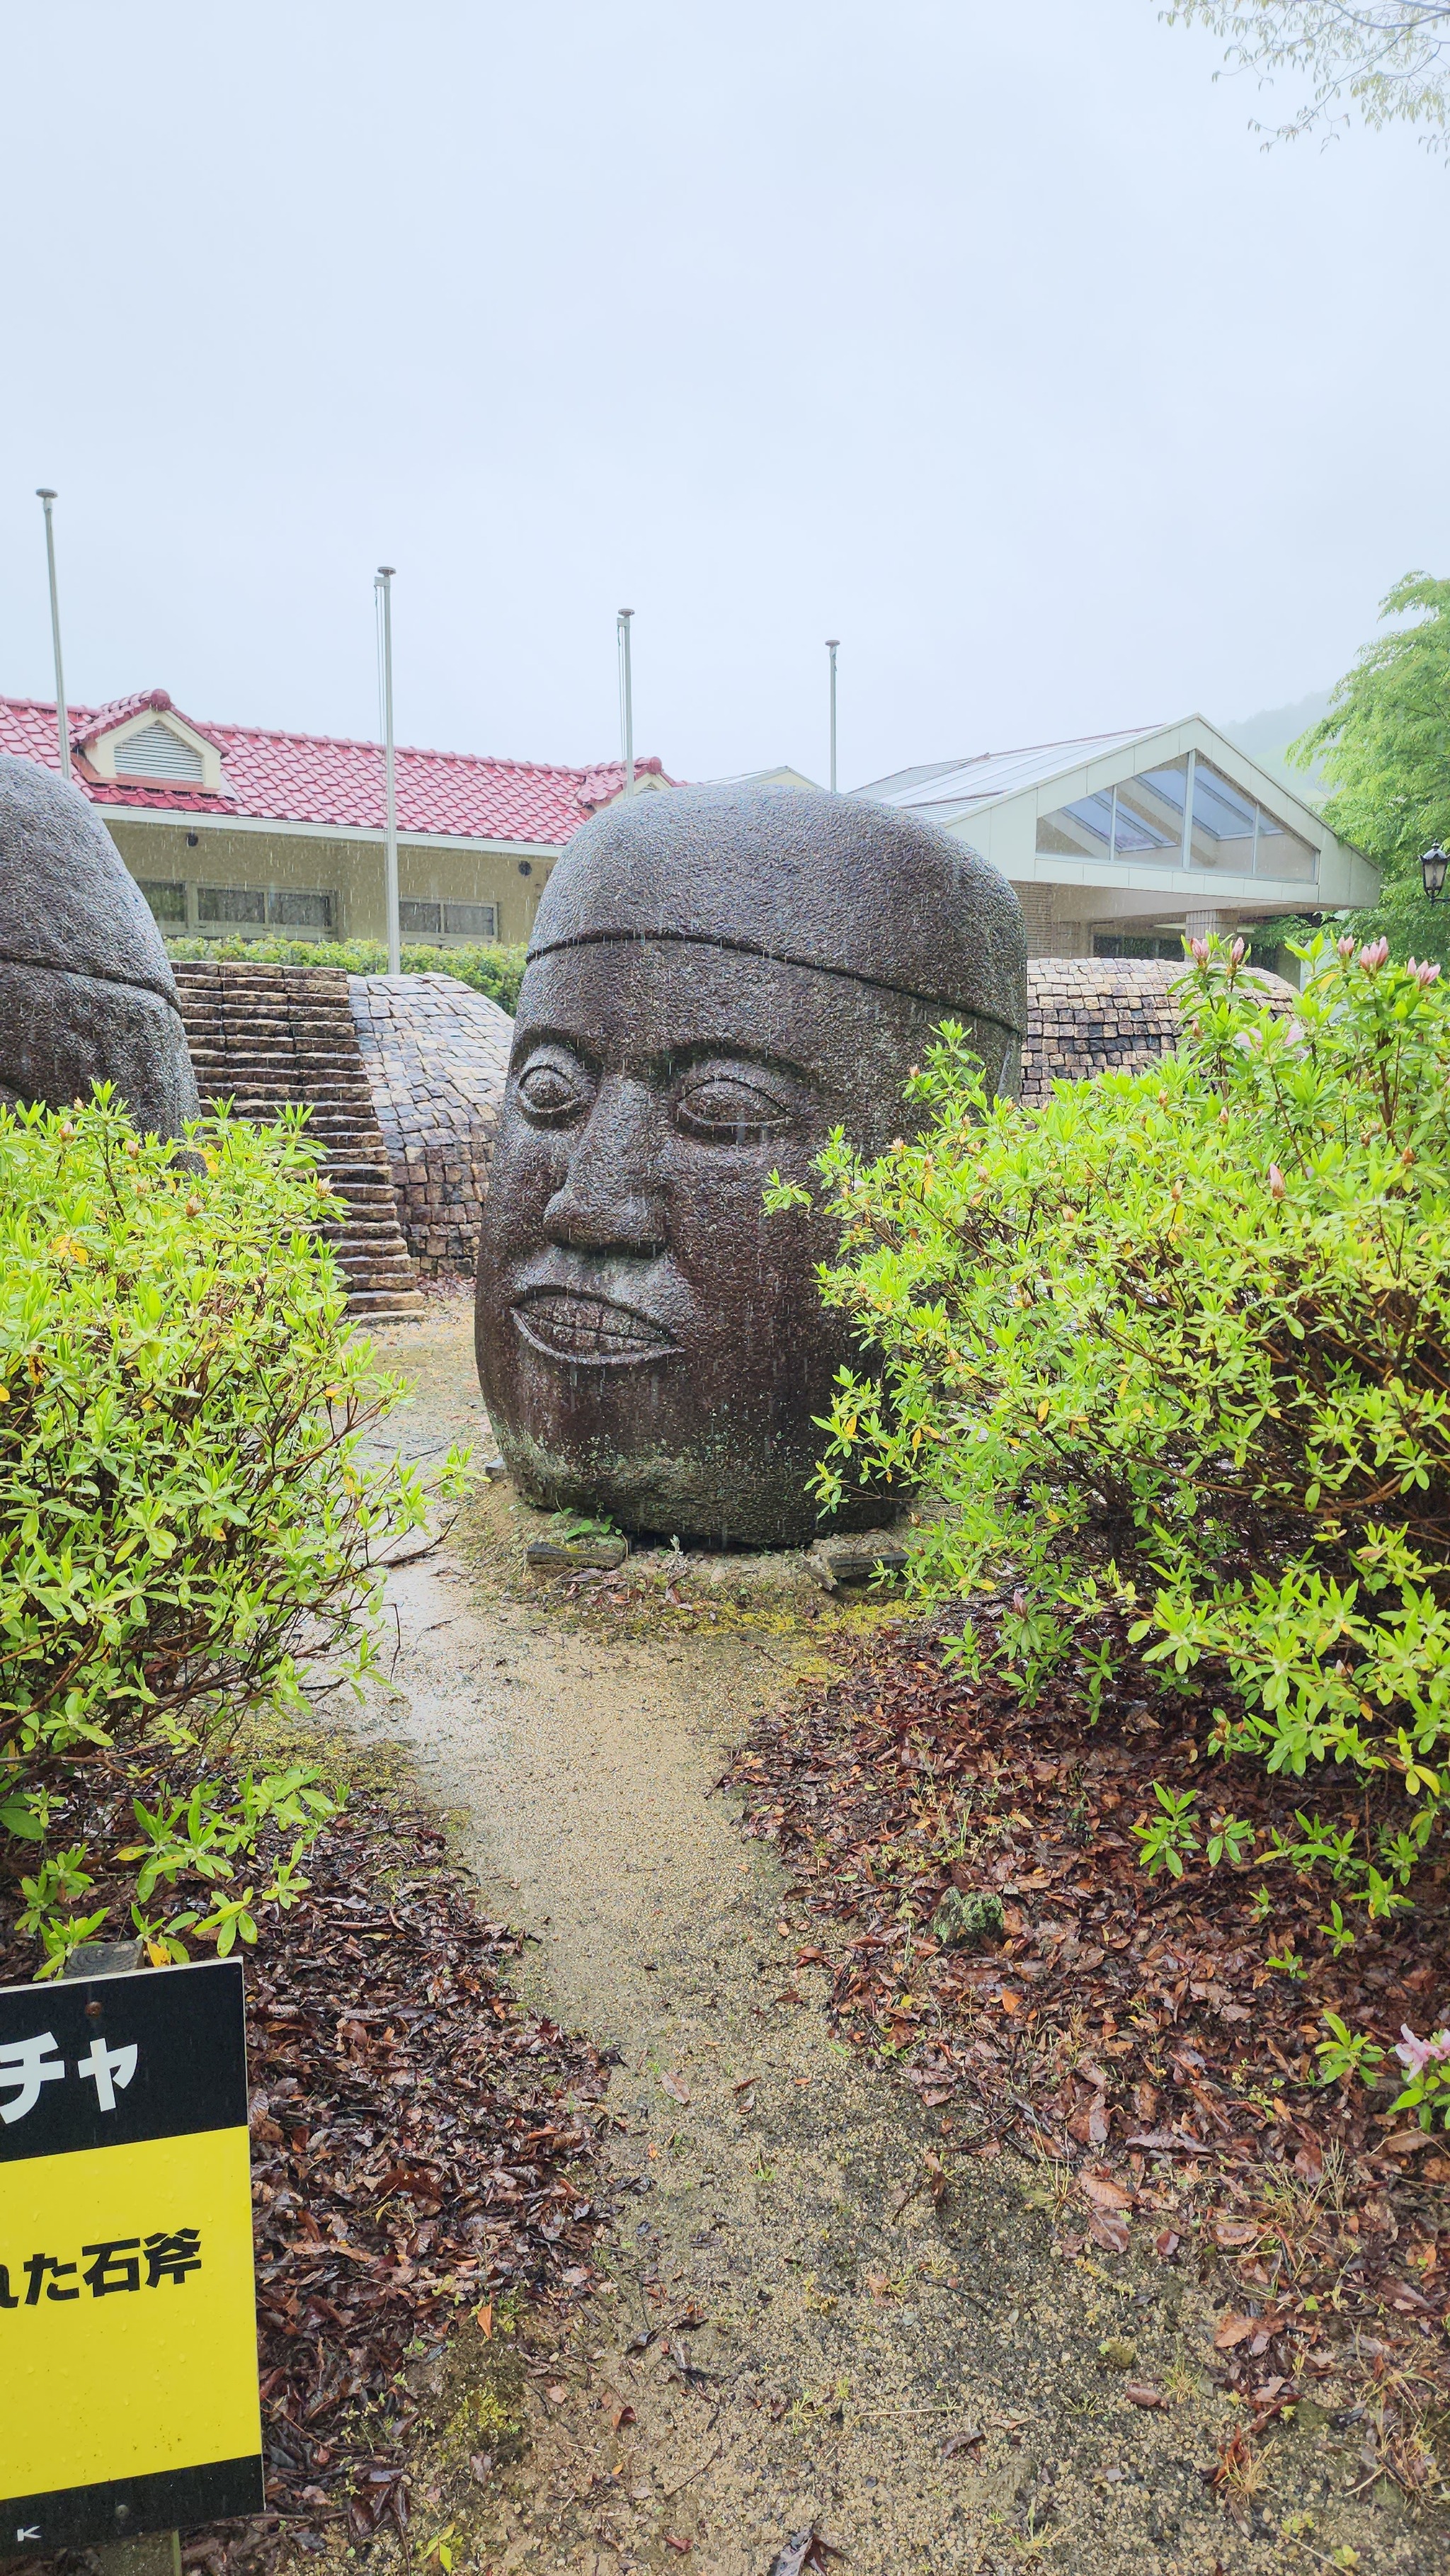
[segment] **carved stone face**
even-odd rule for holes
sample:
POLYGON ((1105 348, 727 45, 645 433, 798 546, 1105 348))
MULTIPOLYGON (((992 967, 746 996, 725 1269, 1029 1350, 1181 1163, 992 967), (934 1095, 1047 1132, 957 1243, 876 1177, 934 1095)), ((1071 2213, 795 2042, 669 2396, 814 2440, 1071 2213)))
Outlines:
MULTIPOLYGON (((588 889, 583 923, 544 904, 519 1002, 509 1080, 484 1213, 478 1287, 478 1357, 488 1413, 515 1481, 532 1500, 608 1511, 630 1529, 739 1542, 800 1542, 816 1523, 806 1483, 823 1442, 816 1425, 850 1341, 819 1303, 813 1265, 835 1251, 835 1227, 819 1214, 766 1215, 761 1199, 770 1170, 811 1186, 813 1160, 837 1125, 869 1153, 881 1150, 902 1125, 901 1086, 946 1008, 844 971, 725 946, 694 928, 620 935, 588 889)), ((1009 1027, 973 1021, 991 1073, 1012 1048, 1009 1027)), ((650 801, 698 808, 700 793, 650 801)))

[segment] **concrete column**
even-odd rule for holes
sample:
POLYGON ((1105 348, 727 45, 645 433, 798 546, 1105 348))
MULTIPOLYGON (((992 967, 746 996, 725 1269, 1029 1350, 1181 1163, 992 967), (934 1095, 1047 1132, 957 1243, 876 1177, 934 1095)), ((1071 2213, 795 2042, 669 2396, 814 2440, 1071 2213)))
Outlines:
POLYGON ((1185 932, 1188 937, 1210 938, 1219 930, 1220 916, 1216 907, 1188 909, 1185 918, 1185 932))

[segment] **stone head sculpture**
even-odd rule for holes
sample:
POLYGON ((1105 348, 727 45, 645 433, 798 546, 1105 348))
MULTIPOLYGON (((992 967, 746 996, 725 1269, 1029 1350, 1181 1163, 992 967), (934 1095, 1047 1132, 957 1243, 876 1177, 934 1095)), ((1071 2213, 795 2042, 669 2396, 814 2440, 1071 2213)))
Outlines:
POLYGON ((0 756, 0 1101, 64 1105, 89 1098, 92 1080, 112 1079, 139 1128, 175 1136, 200 1107, 170 966, 149 907, 87 799, 73 786, 31 761, 0 756))
MULTIPOLYGON (((510 1071, 482 1220, 477 1309, 477 1365, 491 1421, 513 1479, 531 1501, 610 1512, 627 1529, 734 1543, 801 1543, 817 1524, 807 1479, 824 1443, 815 1424, 851 1342, 820 1304, 813 1265, 835 1251, 835 1227, 818 1212, 766 1215, 761 1198, 770 1170, 811 1187, 813 1161, 835 1126, 871 1155, 903 1128, 902 1086, 944 1017, 967 1024, 990 1090, 1017 1091, 1025 1013, 1024 935, 1019 905, 1006 880, 942 832, 867 802, 815 792, 694 789, 645 793, 611 807, 580 830, 541 899, 518 1004, 510 1071)), ((857 1518, 879 1519, 878 1497, 857 1518)))

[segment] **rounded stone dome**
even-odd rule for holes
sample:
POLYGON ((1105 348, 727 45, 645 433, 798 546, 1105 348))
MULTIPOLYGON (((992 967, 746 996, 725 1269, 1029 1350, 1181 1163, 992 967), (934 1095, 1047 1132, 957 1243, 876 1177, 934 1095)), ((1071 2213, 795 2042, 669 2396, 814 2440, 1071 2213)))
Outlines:
POLYGON ((75 787, 32 761, 0 755, 0 1099, 62 1107, 87 1098, 94 1080, 113 1081, 138 1127, 173 1136, 200 1110, 169 961, 149 907, 89 802, 75 787))

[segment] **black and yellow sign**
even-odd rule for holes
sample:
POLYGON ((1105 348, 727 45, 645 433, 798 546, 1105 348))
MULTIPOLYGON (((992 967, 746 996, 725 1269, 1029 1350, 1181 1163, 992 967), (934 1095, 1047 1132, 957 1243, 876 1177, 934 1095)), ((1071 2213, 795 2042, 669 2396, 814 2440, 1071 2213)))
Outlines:
POLYGON ((248 2147, 242 1968, 229 1961, 131 1975, 0 1990, 0 2555, 81 2546, 263 2508, 248 2147))

